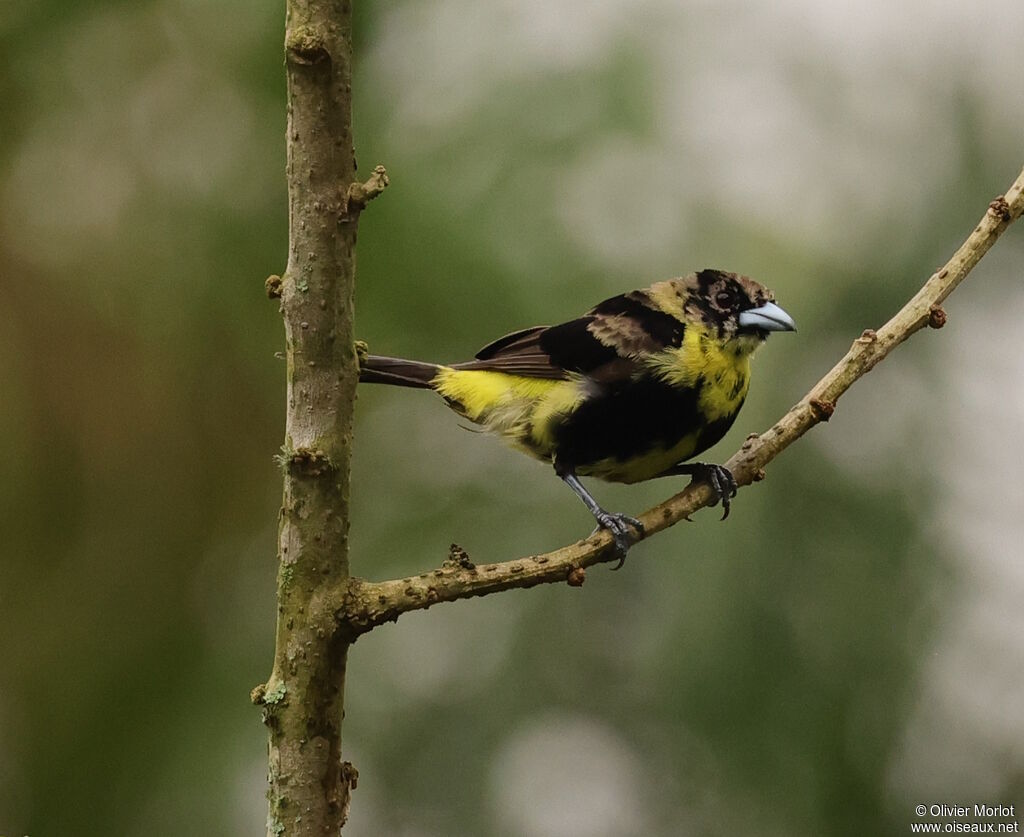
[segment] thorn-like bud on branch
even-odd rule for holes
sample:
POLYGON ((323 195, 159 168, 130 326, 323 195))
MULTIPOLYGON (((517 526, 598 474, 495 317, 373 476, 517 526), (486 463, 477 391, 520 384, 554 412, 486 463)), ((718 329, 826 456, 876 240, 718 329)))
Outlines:
POLYGON ((346 824, 350 813, 351 797, 351 792, 357 788, 359 772, 349 761, 343 761, 340 767, 339 782, 339 799, 335 801, 341 808, 340 823, 342 827, 346 824))
POLYGON ((314 65, 326 61, 330 61, 330 55, 322 32, 310 26, 299 26, 287 32, 285 42, 286 54, 291 62, 302 65, 314 65))
POLYGON ((356 355, 358 365, 362 367, 366 358, 369 353, 369 349, 368 345, 365 341, 357 340, 354 343, 354 348, 356 355))
POLYGON ((811 399, 809 404, 813 417, 820 422, 828 422, 834 413, 835 409, 835 403, 830 401, 815 399, 811 399))
POLYGON ((758 482, 763 481, 766 477, 766 470, 763 468, 758 468, 753 472, 752 477, 752 482, 758 482))
POLYGON ((318 477, 332 473, 338 469, 328 455, 321 451, 301 447, 293 450, 282 448, 282 453, 274 457, 280 466, 294 475, 300 475, 308 477, 318 477))
POLYGON ((877 332, 873 329, 865 329, 862 333, 860 337, 857 338, 856 342, 863 344, 869 344, 875 342, 877 338, 877 332))
POLYGON ((355 216, 372 200, 381 194, 390 182, 385 167, 378 164, 374 169, 369 179, 363 183, 354 183, 350 184, 345 195, 343 211, 339 217, 340 222, 351 220, 355 216))
POLYGON ((462 547, 455 543, 452 543, 449 548, 449 554, 442 564, 442 568, 456 568, 468 570, 475 570, 476 566, 470 559, 469 555, 462 547))
POLYGON ((582 567, 575 567, 568 573, 567 580, 567 584, 572 587, 582 587, 586 578, 586 570, 582 567))
POLYGON ((282 294, 282 279, 280 275, 272 274, 265 281, 265 288, 268 298, 280 298, 282 294))
POLYGON ((1003 221, 1010 221, 1012 216, 1009 205, 1004 196, 1000 195, 989 204, 989 212, 1003 221))
POLYGON ((929 310, 928 326, 934 329, 940 329, 946 324, 947 320, 946 312, 939 305, 933 305, 929 310))

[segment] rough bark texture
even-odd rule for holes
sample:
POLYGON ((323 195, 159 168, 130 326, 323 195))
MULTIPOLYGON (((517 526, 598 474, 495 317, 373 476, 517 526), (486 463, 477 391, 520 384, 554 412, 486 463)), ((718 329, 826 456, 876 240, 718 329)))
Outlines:
POLYGON ((278 616, 274 665, 269 681, 254 690, 253 700, 262 707, 269 734, 268 836, 337 834, 344 823, 356 772, 340 758, 346 659, 350 638, 335 617, 330 592, 348 579, 349 474, 357 364, 353 341, 354 250, 359 206, 349 211, 347 194, 355 176, 351 123, 351 3, 327 0, 288 0, 285 44, 288 98, 287 173, 289 200, 289 248, 287 269, 280 281, 268 282, 268 293, 280 297, 287 347, 287 409, 285 441, 280 459, 285 479, 279 533, 278 616))

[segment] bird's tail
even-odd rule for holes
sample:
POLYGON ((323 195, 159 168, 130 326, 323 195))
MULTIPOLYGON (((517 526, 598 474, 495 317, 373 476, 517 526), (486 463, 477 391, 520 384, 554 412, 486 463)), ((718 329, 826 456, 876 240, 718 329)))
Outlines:
POLYGON ((442 367, 436 364, 382 356, 368 355, 361 359, 359 379, 361 383, 376 383, 418 388, 432 389, 432 381, 442 367))

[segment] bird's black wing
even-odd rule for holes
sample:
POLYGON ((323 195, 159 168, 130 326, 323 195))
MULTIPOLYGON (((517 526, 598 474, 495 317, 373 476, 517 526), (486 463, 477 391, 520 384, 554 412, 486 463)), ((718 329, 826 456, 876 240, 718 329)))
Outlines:
POLYGON ((551 329, 546 326, 538 326, 517 331, 499 338, 481 349, 476 355, 476 360, 452 365, 458 370, 473 370, 497 371, 529 377, 560 379, 566 377, 566 371, 554 364, 550 356, 540 345, 541 336, 551 329))
POLYGON ((644 291, 636 291, 603 301, 584 316, 558 325, 534 327, 511 333, 487 345, 477 353, 476 360, 455 365, 455 368, 497 371, 529 377, 563 379, 571 373, 579 373, 603 382, 627 378, 634 372, 638 356, 681 344, 684 328, 681 321, 653 307, 644 291))

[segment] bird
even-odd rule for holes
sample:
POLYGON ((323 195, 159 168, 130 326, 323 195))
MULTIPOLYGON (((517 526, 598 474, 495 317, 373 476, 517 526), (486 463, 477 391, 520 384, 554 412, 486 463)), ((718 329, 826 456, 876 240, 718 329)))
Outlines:
POLYGON ((629 484, 660 477, 684 475, 711 484, 715 506, 721 501, 725 520, 738 485, 724 465, 689 461, 718 442, 731 427, 748 394, 751 356, 771 332, 796 331, 794 319, 776 303, 774 293, 747 276, 709 268, 606 299, 580 317, 555 325, 524 328, 492 341, 467 362, 441 364, 366 354, 360 360, 359 381, 433 390, 459 415, 537 459, 551 463, 557 476, 580 498, 600 528, 610 531, 621 568, 630 547, 645 535, 642 522, 626 514, 606 511, 579 479, 584 477, 629 484))

